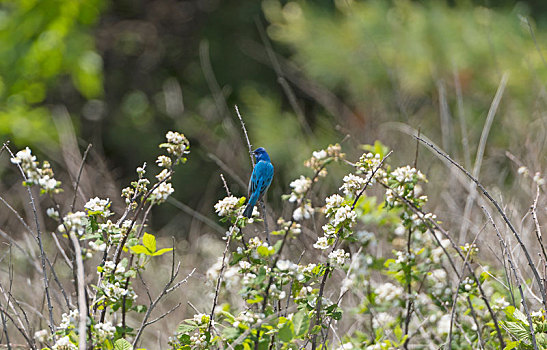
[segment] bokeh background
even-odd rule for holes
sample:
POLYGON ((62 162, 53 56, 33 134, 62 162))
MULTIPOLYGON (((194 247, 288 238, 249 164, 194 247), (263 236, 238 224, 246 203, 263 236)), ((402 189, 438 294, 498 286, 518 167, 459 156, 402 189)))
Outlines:
MULTIPOLYGON (((543 1, 384 1, 325 0, 321 1, 119 0, 10 0, 0 2, 0 140, 18 148, 30 146, 40 159, 50 159, 57 174, 67 184, 74 180, 85 149, 92 144, 82 178, 83 197, 78 197, 78 205, 97 195, 114 200, 114 210, 123 208, 119 191, 135 178, 135 168, 146 161, 151 168, 166 130, 183 131, 192 144, 190 160, 174 174, 174 199, 153 212, 149 228, 169 244, 171 235, 176 238, 187 270, 199 266, 195 278, 205 280, 204 273, 224 246, 220 238, 224 231, 212 207, 225 193, 219 174, 223 173, 233 194, 244 196, 251 167, 247 147, 235 109, 237 104, 246 124, 252 145, 267 148, 277 171, 267 199, 272 222, 285 213, 280 195, 289 193, 289 182, 306 171, 303 162, 313 151, 339 141, 351 160, 362 154, 361 145, 379 141, 393 149, 392 164, 412 164, 416 155, 416 140, 410 135, 418 129, 468 169, 474 166, 485 120, 497 90, 504 89, 488 137, 478 178, 505 199, 517 216, 526 212, 533 189, 515 177, 517 167, 525 164, 532 173, 545 170, 547 53, 547 3, 543 1)), ((457 177, 427 149, 419 148, 417 166, 431 178, 426 191, 431 198, 431 208, 456 235, 460 233, 467 195, 457 177)), ((17 173, 4 153, 0 159, 0 194, 30 216, 17 173)), ((4 207, 0 211, 0 228, 16 236, 22 227, 4 207)), ((322 191, 326 194, 340 186, 345 167, 334 168, 322 191)), ((472 229, 482 215, 480 209, 466 216, 472 229)), ((41 208, 47 208, 48 197, 41 197, 41 208)))

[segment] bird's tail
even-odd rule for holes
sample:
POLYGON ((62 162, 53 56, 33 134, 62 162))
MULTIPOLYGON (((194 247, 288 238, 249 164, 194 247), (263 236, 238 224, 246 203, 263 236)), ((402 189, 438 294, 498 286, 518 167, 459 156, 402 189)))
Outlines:
POLYGON ((244 210, 243 215, 244 217, 251 218, 253 211, 254 207, 255 206, 250 204, 252 203, 248 203, 244 210))

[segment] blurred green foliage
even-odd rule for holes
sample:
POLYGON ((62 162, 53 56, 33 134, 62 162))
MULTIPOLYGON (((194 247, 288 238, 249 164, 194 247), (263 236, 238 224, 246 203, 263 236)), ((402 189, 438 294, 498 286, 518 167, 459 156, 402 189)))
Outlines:
POLYGON ((187 168, 174 179, 179 198, 193 207, 210 213, 213 204, 223 191, 218 173, 225 173, 233 191, 243 195, 251 167, 243 135, 233 107, 239 105, 254 146, 266 146, 277 168, 270 195, 275 207, 280 194, 288 192, 288 183, 304 170, 302 163, 312 151, 345 139, 344 148, 351 150, 380 138, 393 149, 402 144, 401 158, 415 152, 400 134, 386 134, 382 127, 393 121, 408 123, 440 143, 442 136, 449 141, 443 147, 458 159, 464 159, 459 114, 466 119, 470 153, 474 153, 490 103, 504 72, 509 73, 508 85, 488 141, 487 156, 497 149, 511 148, 516 154, 525 153, 528 139, 539 139, 545 130, 538 118, 544 108, 547 67, 544 61, 546 32, 541 15, 542 2, 428 1, 361 1, 341 0, 316 2, 267 0, 258 2, 93 0, 80 1, 58 0, 2 1, 0 11, 0 135, 22 146, 27 144, 55 148, 57 135, 51 112, 54 105, 65 105, 75 124, 82 148, 92 142, 96 151, 112 160, 111 167, 120 183, 126 183, 143 159, 153 159, 161 136, 169 129, 184 130, 194 146, 195 156, 187 168), (443 98, 449 111, 443 126, 440 117, 443 98), (222 168, 216 159, 220 159, 231 171, 222 168), (459 83, 462 100, 457 100, 459 83))
POLYGON ((48 101, 48 93, 66 83, 60 78, 69 76, 73 85, 84 98, 91 99, 101 95, 103 91, 102 74, 102 58, 95 50, 94 37, 88 30, 98 21, 103 0, 74 1, 70 0, 13 0, 2 1, 0 9, 0 116, 0 134, 10 137, 19 144, 31 143, 54 148, 56 133, 48 109, 40 106, 47 102, 62 103, 64 101, 48 101))

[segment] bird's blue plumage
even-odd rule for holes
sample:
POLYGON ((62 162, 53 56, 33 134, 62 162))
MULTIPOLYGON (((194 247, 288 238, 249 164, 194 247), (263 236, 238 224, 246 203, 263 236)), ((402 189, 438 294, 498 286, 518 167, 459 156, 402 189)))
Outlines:
POLYGON ((253 152, 257 162, 253 170, 249 184, 248 191, 248 200, 247 205, 243 213, 244 217, 251 218, 253 209, 256 204, 263 196, 269 187, 273 178, 274 168, 271 162, 268 154, 264 148, 260 147, 253 152))

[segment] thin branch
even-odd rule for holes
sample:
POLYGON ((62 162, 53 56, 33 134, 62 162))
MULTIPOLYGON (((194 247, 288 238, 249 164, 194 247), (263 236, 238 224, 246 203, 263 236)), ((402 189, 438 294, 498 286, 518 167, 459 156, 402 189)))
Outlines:
POLYGON ((253 169, 255 165, 255 162, 252 151, 252 148, 244 122, 237 105, 233 106, 235 107, 236 113, 238 117, 243 131, 245 136, 246 141, 248 148, 249 153, 253 169))
POLYGON ((535 278, 542 296, 543 305, 547 305, 547 298, 544 286, 529 253, 520 236, 507 216, 496 200, 494 199, 481 183, 459 164, 453 160, 446 154, 441 151, 429 142, 423 139, 418 137, 419 140, 434 150, 440 155, 446 159, 471 179, 479 188, 482 192, 492 203, 500 214, 507 225, 513 233, 522 249, 535 278))
POLYGON ((89 144, 86 149, 82 158, 82 160, 78 173, 77 178, 75 182, 73 187, 74 193, 72 203, 70 209, 71 213, 74 209, 75 203, 76 201, 77 193, 80 182, 81 177, 85 162, 87 158, 89 152, 93 144, 89 144))
MULTIPOLYGON (((133 341, 133 347, 137 347, 136 346, 145 328, 149 325, 158 321, 174 310, 174 309, 154 320, 147 322, 153 309, 154 309, 162 298, 169 293, 177 288, 182 284, 187 282, 190 277, 192 276, 196 269, 195 268, 182 280, 171 286, 178 274, 180 263, 178 263, 176 270, 172 268, 171 275, 170 279, 165 285, 162 291, 150 305, 143 319, 135 337, 133 341)), ((178 308, 179 304, 176 308, 178 308)))
POLYGON ((531 317, 522 288, 522 283, 520 278, 517 272, 518 268, 514 263, 511 257, 511 254, 507 248, 507 246, 500 233, 490 213, 483 207, 482 208, 485 214, 488 218, 494 228, 500 242, 503 246, 507 256, 508 261, 514 273, 515 278, 519 291, 524 309, 527 316, 528 324, 533 346, 535 350, 539 350, 536 341, 535 333, 531 317))
MULTIPOLYGON (((35 204, 34 197, 30 188, 31 187, 26 187, 28 193, 33 214, 35 221, 37 236, 38 245, 40 249, 41 264, 42 266, 43 280, 47 303, 48 307, 49 315, 48 325, 52 334, 56 333, 55 332, 55 326, 53 318, 53 306, 52 306, 49 288, 49 283, 46 270, 46 257, 42 241, 42 234, 35 204)), ((20 164, 16 164, 24 180, 27 181, 27 178, 25 173, 21 167, 20 164)), ((10 154, 13 159, 15 156, 9 147, 4 143, 5 148, 10 154)))

